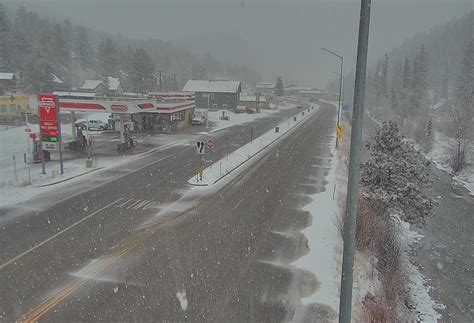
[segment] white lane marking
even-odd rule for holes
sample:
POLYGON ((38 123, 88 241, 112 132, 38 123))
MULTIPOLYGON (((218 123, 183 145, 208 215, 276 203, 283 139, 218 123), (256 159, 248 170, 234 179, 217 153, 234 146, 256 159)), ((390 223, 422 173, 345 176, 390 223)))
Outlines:
POLYGON ((47 239, 20 254, 4 263, 0 266, 0 270, 1 270, 7 266, 14 262, 20 258, 33 251, 57 237, 68 231, 76 226, 81 223, 102 211, 122 200, 124 198, 120 198, 115 201, 107 205, 92 213, 78 221, 74 223, 62 230, 53 235, 47 239))
POLYGON ((241 199, 233 208, 234 211, 244 200, 245 199, 241 199))
MULTIPOLYGON (((157 160, 143 166, 128 173, 126 173, 116 177, 112 177, 109 181, 107 178, 104 182, 81 191, 67 197, 55 202, 55 203, 50 205, 50 206, 54 206, 59 204, 72 198, 88 192, 95 189, 106 185, 107 184, 111 183, 131 174, 138 172, 147 167, 170 158, 177 155, 173 154, 169 155, 157 160)), ((114 170, 114 168, 109 168, 111 169, 105 169, 108 170, 114 170)), ((129 162, 133 162, 133 159, 132 161, 129 162)))

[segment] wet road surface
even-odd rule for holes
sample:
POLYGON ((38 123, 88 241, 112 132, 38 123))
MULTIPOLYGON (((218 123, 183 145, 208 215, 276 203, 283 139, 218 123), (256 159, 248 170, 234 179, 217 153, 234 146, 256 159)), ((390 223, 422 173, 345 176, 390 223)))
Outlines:
MULTIPOLYGON (((34 321, 180 321, 184 320, 239 321, 279 321, 291 319, 296 306, 301 306, 300 299, 317 291, 319 283, 312 273, 288 265, 307 252, 307 240, 300 231, 312 222, 311 214, 300 210, 308 201, 307 195, 325 189, 322 183, 326 172, 321 169, 317 175, 322 180, 314 182, 315 170, 310 168, 312 156, 328 156, 335 114, 334 109, 324 104, 314 117, 267 152, 262 159, 217 192, 205 196, 186 189, 186 182, 195 172, 196 155, 193 143, 155 152, 137 162, 132 173, 127 169, 113 169, 108 176, 116 180, 97 179, 101 184, 45 210, 26 214, 3 223, 0 271, 0 320, 11 321, 19 319, 34 321), (312 172, 313 182, 308 182, 308 172, 312 172)), ((217 160, 233 149, 249 140, 249 125, 230 129, 215 136, 217 148, 212 159, 217 160)), ((274 126, 276 119, 268 119, 253 129, 255 137, 274 126)), ((310 304, 307 309, 308 317, 323 315, 324 310, 310 304)), ((68 196, 69 190, 57 193, 68 196)))

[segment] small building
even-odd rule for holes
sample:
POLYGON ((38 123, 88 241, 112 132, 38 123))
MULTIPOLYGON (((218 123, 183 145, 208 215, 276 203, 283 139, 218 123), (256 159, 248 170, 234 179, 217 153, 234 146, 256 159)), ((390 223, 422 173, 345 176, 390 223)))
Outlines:
POLYGON ((119 79, 112 77, 108 77, 108 89, 106 89, 102 80, 86 80, 80 90, 86 92, 92 92, 99 96, 121 96, 124 91, 121 83, 119 79))
POLYGON ((257 92, 267 94, 273 94, 275 86, 275 84, 271 82, 258 82, 255 87, 256 91, 257 92))
POLYGON ((14 73, 2 72, 0 72, 0 89, 1 89, 5 90, 14 88, 16 85, 16 77, 14 73))
POLYGON ((20 95, 8 94, 0 96, 0 117, 8 117, 6 118, 14 117, 18 117, 22 114, 27 113, 33 115, 37 115, 37 109, 30 109, 29 99, 28 95, 20 95))
POLYGON ((196 109, 200 109, 221 110, 221 109, 234 111, 238 104, 241 91, 241 81, 210 80, 189 80, 184 87, 182 91, 185 92, 195 92, 195 103, 196 109))
POLYGON ((242 93, 240 95, 240 99, 238 104, 239 106, 254 109, 269 109, 270 107, 269 103, 270 103, 264 96, 256 94, 242 93))
POLYGON ((51 87, 56 91, 67 91, 69 88, 68 84, 67 84, 56 75, 52 73, 51 74, 51 79, 52 77, 51 83, 51 87))

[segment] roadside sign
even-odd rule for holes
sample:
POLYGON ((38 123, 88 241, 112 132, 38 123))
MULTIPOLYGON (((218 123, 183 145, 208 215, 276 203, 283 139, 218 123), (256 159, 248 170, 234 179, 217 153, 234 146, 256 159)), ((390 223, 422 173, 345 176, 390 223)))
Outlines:
POLYGON ((40 132, 41 140, 45 142, 58 142, 59 140, 60 132, 58 120, 59 110, 58 98, 56 95, 46 94, 38 94, 39 111, 40 127, 40 132))
POLYGON ((196 153, 199 155, 204 155, 205 153, 205 147, 206 145, 204 141, 202 140, 200 140, 196 142, 196 153))
POLYGON ((343 125, 337 125, 336 132, 337 132, 337 136, 340 140, 342 138, 344 130, 342 126, 343 125))
POLYGON ((57 151, 58 149, 58 143, 56 142, 42 142, 42 150, 51 151, 57 151))
POLYGON ((25 128, 25 132, 29 132, 27 133, 31 132, 31 129, 30 128, 25 128))
POLYGON ((209 139, 207 143, 207 147, 212 150, 213 149, 215 148, 215 141, 214 143, 213 139, 209 139))

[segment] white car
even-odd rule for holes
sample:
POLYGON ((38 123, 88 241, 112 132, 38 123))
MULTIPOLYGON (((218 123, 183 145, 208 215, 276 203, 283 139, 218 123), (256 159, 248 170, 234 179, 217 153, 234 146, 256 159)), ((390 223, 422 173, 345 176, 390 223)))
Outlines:
POLYGON ((90 121, 84 123, 88 124, 88 130, 93 130, 102 131, 107 129, 109 125, 100 120, 88 120, 90 121))

